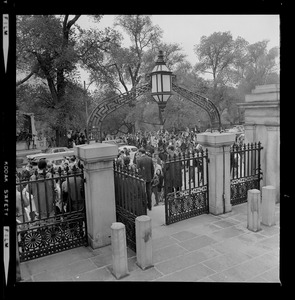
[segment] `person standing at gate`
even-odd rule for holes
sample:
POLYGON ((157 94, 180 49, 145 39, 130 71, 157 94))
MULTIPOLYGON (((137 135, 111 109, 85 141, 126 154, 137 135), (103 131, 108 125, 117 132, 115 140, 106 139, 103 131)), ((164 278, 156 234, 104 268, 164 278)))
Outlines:
POLYGON ((140 156, 137 160, 136 165, 137 163, 137 168, 139 173, 146 182, 147 205, 147 206, 150 211, 152 209, 151 202, 151 182, 153 178, 154 174, 154 166, 152 158, 146 155, 146 152, 144 148, 140 148, 139 150, 140 156))
POLYGON ((163 177, 162 172, 160 168, 158 168, 155 173, 154 177, 152 180, 152 193, 154 193, 156 202, 154 206, 155 206, 159 205, 159 201, 162 200, 161 197, 162 190, 163 184, 163 177))
POLYGON ((182 184, 182 173, 181 162, 177 161, 176 160, 176 155, 174 149, 175 149, 173 145, 169 145, 167 149, 168 154, 168 158, 169 160, 165 162, 163 167, 164 179, 164 183, 166 187, 168 193, 172 193, 174 191, 180 191, 182 184))
POLYGON ((84 190, 84 183, 83 179, 81 175, 77 176, 81 171, 79 168, 74 165, 71 168, 68 173, 71 175, 76 175, 74 176, 68 177, 62 184, 62 189, 63 193, 68 197, 65 197, 63 205, 66 212, 69 212, 78 211, 84 208, 84 201, 85 197, 84 190))
POLYGON ((26 186, 27 191, 32 194, 35 201, 36 210, 39 214, 39 217, 42 219, 54 216, 55 212, 55 203, 56 183, 54 179, 50 180, 52 178, 52 174, 50 172, 46 172, 47 164, 46 160, 42 159, 38 162, 38 168, 37 175, 33 174, 30 179, 31 182, 26 186), (39 179, 43 179, 44 177, 44 181, 36 181, 39 179))

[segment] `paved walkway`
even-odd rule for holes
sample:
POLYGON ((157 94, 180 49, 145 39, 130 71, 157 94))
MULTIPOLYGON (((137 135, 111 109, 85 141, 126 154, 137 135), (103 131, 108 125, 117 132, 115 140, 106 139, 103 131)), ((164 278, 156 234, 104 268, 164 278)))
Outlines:
POLYGON ((150 281, 188 281, 211 282, 274 282, 279 283, 279 242, 280 220, 280 205, 276 204, 276 225, 270 227, 262 225, 262 230, 256 233, 247 230, 247 203, 234 206, 231 212, 223 215, 217 216, 206 214, 166 226, 164 224, 164 206, 153 207, 152 211, 147 213, 152 217, 153 259, 153 267, 143 271, 136 265, 136 254, 128 248, 128 261, 129 275, 124 278, 117 280, 111 273, 112 264, 111 245, 94 250, 89 247, 81 247, 27 262, 21 264, 21 274, 24 281, 150 281))

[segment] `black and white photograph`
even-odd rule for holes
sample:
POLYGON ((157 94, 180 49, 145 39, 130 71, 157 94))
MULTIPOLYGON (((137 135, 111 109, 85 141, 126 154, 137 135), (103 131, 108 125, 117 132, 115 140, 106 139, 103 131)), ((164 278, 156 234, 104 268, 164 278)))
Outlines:
POLYGON ((3 37, 3 74, 9 73, 9 47, 14 47, 15 97, 14 107, 16 142, 15 166, 5 196, 11 203, 9 208, 10 220, 3 227, 4 284, 10 281, 14 272, 16 286, 39 282, 139 282, 242 283, 283 285, 280 274, 280 37, 280 13, 223 14, 98 14, 14 14, 15 28, 9 28, 8 13, 1 16, 7 32, 3 37), (15 45, 10 44, 9 34, 15 35, 15 45), (9 247, 17 254, 14 258, 9 247))

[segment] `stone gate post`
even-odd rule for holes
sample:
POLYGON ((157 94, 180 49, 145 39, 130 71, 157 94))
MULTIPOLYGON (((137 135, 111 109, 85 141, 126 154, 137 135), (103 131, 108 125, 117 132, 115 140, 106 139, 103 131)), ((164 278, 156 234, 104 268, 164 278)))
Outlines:
POLYGON ((268 85, 264 85, 256 86, 254 90, 251 91, 251 94, 245 95, 245 103, 238 103, 239 108, 245 109, 245 142, 248 143, 261 142, 263 149, 261 153, 261 168, 263 173, 262 186, 273 185, 276 190, 276 202, 279 202, 280 198, 280 84, 270 84, 268 85))
POLYGON ((230 147, 235 141, 235 133, 206 132, 197 135, 197 141, 204 147, 208 149, 209 164, 208 165, 209 191, 209 212, 215 215, 226 213, 231 211, 232 207, 230 201, 230 147))
POLYGON ((80 145, 75 147, 75 154, 84 164, 85 191, 86 213, 87 222, 88 240, 90 245, 93 249, 101 247, 106 245, 111 244, 111 227, 112 223, 116 222, 115 199, 114 183, 113 162, 114 158, 117 156, 118 148, 116 145, 100 143, 90 144, 80 145))

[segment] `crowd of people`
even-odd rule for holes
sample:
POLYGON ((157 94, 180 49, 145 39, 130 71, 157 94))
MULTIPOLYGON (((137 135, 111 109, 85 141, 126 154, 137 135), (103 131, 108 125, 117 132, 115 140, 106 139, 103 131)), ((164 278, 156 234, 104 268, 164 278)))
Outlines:
POLYGON ((67 134, 68 142, 68 148, 73 148, 74 145, 80 145, 85 144, 87 140, 86 139, 86 134, 83 132, 74 131, 70 130, 67 134))
POLYGON ((186 153, 194 151, 201 151, 202 149, 201 145, 197 142, 197 132, 191 131, 192 132, 186 131, 178 133, 170 133, 167 131, 160 130, 155 132, 138 132, 135 134, 126 134, 116 138, 121 139, 123 144, 135 146, 139 149, 133 157, 127 147, 120 151, 116 160, 117 164, 124 168, 132 171, 136 171, 142 176, 146 183, 146 190, 148 205, 148 209, 152 210, 151 199, 153 193, 155 196, 155 206, 159 205, 159 202, 163 201, 163 188, 165 183, 168 193, 179 190, 182 184, 181 171, 181 167, 180 163, 175 163, 174 167, 169 169, 169 164, 164 163, 169 156, 171 158, 182 153, 186 153), (164 176, 166 173, 166 182, 164 182, 164 176))
MULTIPOLYGON (((146 188, 148 207, 151 211, 152 202, 151 199, 153 193, 155 196, 155 205, 159 205, 159 202, 163 201, 163 188, 165 183, 168 192, 178 191, 181 186, 181 166, 177 164, 169 170, 169 164, 166 164, 167 158, 183 153, 200 152, 203 148, 197 141, 197 131, 168 132, 167 130, 158 130, 160 131, 146 132, 140 131, 135 134, 125 134, 118 137, 124 145, 134 146, 138 148, 137 153, 131 153, 126 147, 118 153, 116 160, 116 164, 126 169, 136 171, 142 176, 146 183, 146 188), (164 174, 166 179, 164 183, 164 174)), ((82 202, 81 197, 76 197, 81 194, 76 192, 76 188, 72 179, 66 180, 60 182, 60 175, 78 171, 80 170, 81 164, 75 156, 63 160, 62 165, 57 166, 48 161, 40 160, 36 170, 29 164, 23 168, 22 172, 18 173, 17 181, 36 181, 42 174, 47 178, 57 177, 52 181, 48 181, 46 191, 50 194, 45 195, 44 187, 41 187, 40 182, 25 185, 17 184, 17 203, 18 213, 22 212, 20 206, 24 199, 33 199, 33 206, 27 200, 25 203, 28 210, 30 209, 26 217, 28 221, 32 214, 32 209, 34 209, 36 215, 44 214, 38 217, 51 216, 58 213, 65 212, 70 208, 79 209, 82 202), (73 184, 68 190, 67 184, 73 184), (49 206, 50 211, 46 210, 49 206)), ((82 135, 77 137, 78 142, 81 137, 81 143, 85 143, 82 135)))
MULTIPOLYGON (((140 131, 135 134, 127 134, 114 138, 122 141, 123 144, 137 147, 139 150, 132 156, 127 147, 119 152, 116 162, 123 168, 135 171, 142 175, 146 182, 146 190, 148 202, 148 208, 151 209, 151 195, 155 193, 156 206, 163 198, 163 187, 165 183, 168 193, 179 191, 182 185, 182 179, 181 174, 183 166, 179 163, 174 163, 174 167, 169 169, 169 164, 166 164, 167 158, 172 158, 184 153, 201 152, 204 148, 197 142, 197 137, 198 131, 183 131, 178 133, 161 130, 152 132, 142 132, 140 131)), ((236 144, 242 144, 244 140, 244 134, 236 135, 236 144)), ((201 170, 201 160, 196 160, 195 166, 201 170)), ((194 167, 188 166, 189 173, 195 172, 194 167)), ((201 179, 202 181, 202 174, 200 174, 201 179)), ((192 163, 188 161, 187 163, 192 163)))
POLYGON ((144 147, 147 151, 152 152, 156 149, 160 151, 166 149, 169 145, 173 145, 175 147, 175 151, 179 152, 183 152, 187 150, 191 150, 197 146, 197 131, 182 131, 177 133, 175 132, 169 132, 166 130, 160 130, 156 131, 146 132, 139 131, 135 134, 124 134, 117 137, 122 140, 126 145, 132 145, 138 148, 144 147))
POLYGON ((54 166, 53 164, 43 159, 39 160, 37 169, 34 169, 32 165, 28 164, 23 168, 22 172, 19 172, 16 177, 16 215, 18 223, 25 223, 25 222, 45 219, 57 216, 70 211, 76 211, 82 209, 84 205, 84 187, 83 178, 79 174, 83 166, 74 156, 69 159, 65 159, 61 167, 54 166), (78 176, 65 177, 60 175, 70 175, 76 173, 78 176), (44 177, 47 180, 41 181, 37 180, 44 177))

